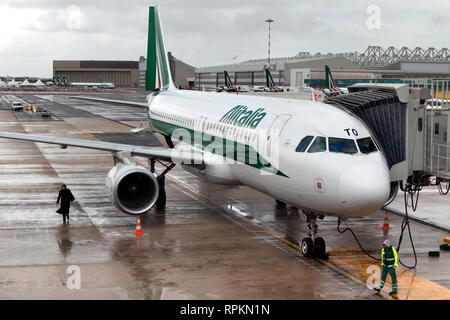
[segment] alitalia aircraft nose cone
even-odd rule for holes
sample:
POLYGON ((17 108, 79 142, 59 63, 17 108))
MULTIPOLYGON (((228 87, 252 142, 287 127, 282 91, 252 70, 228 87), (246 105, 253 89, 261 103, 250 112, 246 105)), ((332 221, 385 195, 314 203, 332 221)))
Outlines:
POLYGON ((382 207, 388 198, 390 189, 390 180, 388 168, 384 166, 366 165, 360 165, 347 170, 340 175, 338 188, 339 200, 342 205, 349 215, 357 216, 370 213, 382 207))

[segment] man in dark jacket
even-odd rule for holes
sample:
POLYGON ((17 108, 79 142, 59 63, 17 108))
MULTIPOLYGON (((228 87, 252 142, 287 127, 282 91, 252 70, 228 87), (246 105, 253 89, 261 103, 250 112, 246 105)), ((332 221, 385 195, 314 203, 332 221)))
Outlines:
POLYGON ((398 265, 398 258, 396 250, 391 244, 389 239, 386 239, 383 244, 383 247, 381 256, 382 266, 382 270, 380 286, 373 289, 379 292, 383 288, 388 272, 391 278, 392 284, 392 291, 389 293, 390 295, 397 294, 397 283, 395 267, 399 266, 398 265))
POLYGON ((73 195, 70 190, 70 189, 67 188, 65 184, 63 184, 60 189, 56 204, 57 205, 61 202, 61 206, 56 212, 63 215, 63 223, 66 223, 66 219, 69 220, 69 218, 70 202, 75 200, 74 196, 73 195))

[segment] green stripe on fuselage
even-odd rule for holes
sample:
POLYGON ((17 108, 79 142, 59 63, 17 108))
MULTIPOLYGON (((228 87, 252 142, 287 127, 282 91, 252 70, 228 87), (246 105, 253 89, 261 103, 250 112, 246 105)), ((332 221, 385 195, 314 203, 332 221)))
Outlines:
MULTIPOLYGON (((243 163, 257 169, 261 169, 265 171, 271 172, 273 171, 269 169, 273 166, 268 162, 251 146, 216 136, 199 132, 192 129, 173 124, 163 121, 149 118, 149 122, 152 128, 167 136, 172 136, 176 130, 181 129, 188 131, 192 140, 188 142, 195 147, 207 152, 222 156, 235 161, 243 163), (215 149, 214 144, 215 142, 219 143, 224 148, 215 149), (264 163, 260 161, 261 159, 265 162, 264 163), (201 141, 201 145, 197 144, 201 141), (244 155, 243 153, 238 151, 244 151, 244 155), (198 138, 196 140, 196 134, 198 138)), ((289 178, 289 177, 275 167, 277 175, 289 178)))

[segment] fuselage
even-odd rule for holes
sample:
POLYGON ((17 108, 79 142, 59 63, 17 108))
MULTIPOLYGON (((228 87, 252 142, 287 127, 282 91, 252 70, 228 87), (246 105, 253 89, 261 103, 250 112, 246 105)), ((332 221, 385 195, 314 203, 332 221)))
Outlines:
POLYGON ((175 91, 169 90, 149 97, 149 121, 151 128, 162 136, 169 137, 176 148, 189 148, 205 153, 205 166, 184 165, 185 169, 215 183, 246 185, 300 208, 324 215, 355 216, 370 214, 384 204, 389 194, 389 172, 384 155, 374 146, 369 150, 359 143, 370 141, 370 132, 360 120, 343 110, 325 103, 289 99, 233 94, 223 94, 189 91, 175 91))

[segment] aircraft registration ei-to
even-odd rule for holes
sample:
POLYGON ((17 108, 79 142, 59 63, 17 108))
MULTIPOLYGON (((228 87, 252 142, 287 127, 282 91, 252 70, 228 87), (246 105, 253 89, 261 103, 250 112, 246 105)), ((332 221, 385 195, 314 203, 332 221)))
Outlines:
POLYGON ((304 256, 325 255, 325 241, 317 235, 317 220, 327 216, 342 218, 356 217, 370 214, 384 205, 390 195, 390 177, 386 159, 366 125, 356 117, 335 106, 323 103, 281 98, 245 95, 225 95, 221 93, 177 90, 172 81, 157 7, 151 6, 149 10, 149 25, 146 86, 152 92, 148 97, 149 130, 169 148, 156 148, 106 142, 2 132, 0 138, 6 138, 102 150, 111 152, 115 160, 115 165, 108 174, 106 180, 106 189, 112 202, 124 213, 132 215, 142 215, 156 205, 165 206, 164 175, 176 164, 180 164, 186 170, 211 182, 228 185, 241 185, 256 189, 276 199, 279 204, 289 204, 302 210, 308 218, 308 236, 301 241, 301 249, 304 256), (157 176, 154 169, 156 161, 168 162, 167 169, 157 176), (136 164, 135 155, 149 159, 149 168, 136 164))

